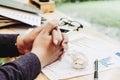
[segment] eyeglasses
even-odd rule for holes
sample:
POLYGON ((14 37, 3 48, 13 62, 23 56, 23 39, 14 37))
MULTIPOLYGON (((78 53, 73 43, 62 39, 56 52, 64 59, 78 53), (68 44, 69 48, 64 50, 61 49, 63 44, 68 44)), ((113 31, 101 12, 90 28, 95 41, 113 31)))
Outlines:
POLYGON ((74 28, 74 30, 79 31, 80 28, 83 28, 83 25, 76 21, 69 20, 65 18, 61 18, 59 22, 59 26, 63 26, 68 25, 68 27, 74 28))

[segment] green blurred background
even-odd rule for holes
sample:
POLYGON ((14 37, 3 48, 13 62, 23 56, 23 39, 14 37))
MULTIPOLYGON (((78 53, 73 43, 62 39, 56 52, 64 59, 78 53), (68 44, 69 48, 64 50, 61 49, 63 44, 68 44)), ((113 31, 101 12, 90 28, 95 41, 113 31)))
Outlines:
POLYGON ((115 39, 119 41, 120 39, 120 0, 54 0, 56 3, 56 9, 66 14, 79 20, 80 19, 81 21, 81 19, 89 23, 99 31, 105 34, 106 35, 110 36, 110 37, 115 39))

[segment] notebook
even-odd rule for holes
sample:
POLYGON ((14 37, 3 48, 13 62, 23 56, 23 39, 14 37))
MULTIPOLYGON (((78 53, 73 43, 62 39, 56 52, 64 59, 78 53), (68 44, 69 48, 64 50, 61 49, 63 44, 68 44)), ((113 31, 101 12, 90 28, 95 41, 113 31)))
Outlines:
POLYGON ((27 24, 34 26, 40 26, 41 24, 41 18, 42 12, 41 11, 26 4, 22 3, 12 0, 0 0, 0 15, 3 16, 16 20, 16 21, 20 21, 27 24))

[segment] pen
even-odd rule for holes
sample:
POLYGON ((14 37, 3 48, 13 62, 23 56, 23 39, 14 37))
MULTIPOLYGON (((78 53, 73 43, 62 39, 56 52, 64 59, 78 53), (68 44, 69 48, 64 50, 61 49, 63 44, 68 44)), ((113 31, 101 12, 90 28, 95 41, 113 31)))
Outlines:
POLYGON ((98 80, 98 59, 96 59, 94 63, 95 67, 94 76, 94 80, 98 80))

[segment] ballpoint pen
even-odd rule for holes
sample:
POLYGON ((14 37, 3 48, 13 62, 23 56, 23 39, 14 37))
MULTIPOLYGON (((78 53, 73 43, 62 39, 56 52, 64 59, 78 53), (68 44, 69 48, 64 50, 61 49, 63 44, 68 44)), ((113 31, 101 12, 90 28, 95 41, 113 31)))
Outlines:
POLYGON ((94 80, 98 80, 98 59, 96 59, 94 63, 95 67, 94 76, 94 80))

